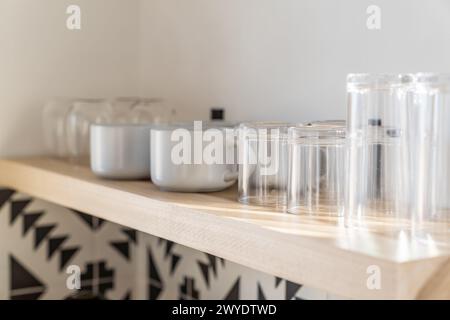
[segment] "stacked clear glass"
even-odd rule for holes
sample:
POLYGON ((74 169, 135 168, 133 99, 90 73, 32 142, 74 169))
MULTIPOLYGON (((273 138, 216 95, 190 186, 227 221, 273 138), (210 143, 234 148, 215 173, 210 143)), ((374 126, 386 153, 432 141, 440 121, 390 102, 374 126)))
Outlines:
POLYGON ((346 142, 345 121, 324 121, 289 127, 289 167, 287 193, 288 204, 287 209, 288 213, 297 214, 343 216, 344 201, 345 161, 346 154, 345 150, 346 142))
POLYGON ((409 131, 407 111, 406 94, 413 84, 413 79, 412 75, 376 74, 350 74, 347 79, 348 107, 347 132, 348 150, 348 166, 346 172, 345 213, 347 225, 351 227, 388 231, 397 231, 406 229, 410 227, 411 215, 409 208, 409 195, 410 171, 408 167, 408 138, 409 131))
POLYGON ((408 122, 411 128, 408 141, 409 151, 409 163, 412 182, 409 186, 411 195, 411 210, 413 217, 413 229, 415 236, 430 243, 450 245, 450 116, 450 74, 421 73, 415 75, 415 85, 408 93, 408 122))

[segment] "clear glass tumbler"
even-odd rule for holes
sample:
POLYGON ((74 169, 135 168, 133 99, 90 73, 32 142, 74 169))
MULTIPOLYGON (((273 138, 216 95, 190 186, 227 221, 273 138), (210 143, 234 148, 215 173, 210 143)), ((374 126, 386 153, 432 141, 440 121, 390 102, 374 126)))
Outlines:
POLYGON ((322 121, 315 123, 310 123, 289 128, 289 162, 288 185, 287 189, 288 199, 287 212, 295 214, 339 216, 343 215, 345 169, 345 148, 346 144, 345 121, 322 121))
POLYGON ((132 123, 132 111, 140 102, 142 98, 136 97, 121 97, 114 99, 111 104, 112 108, 112 121, 116 124, 128 124, 132 123))
POLYGON ((44 141, 47 152, 52 156, 63 158, 67 157, 66 130, 66 123, 68 115, 72 105, 73 99, 57 98, 58 99, 53 99, 47 102, 44 106, 42 114, 42 123, 44 135, 44 141))
POLYGON ((138 103, 134 105, 131 111, 131 123, 141 123, 162 124, 166 124, 172 122, 176 112, 172 109, 167 107, 162 100, 154 98, 148 98, 146 99, 141 99, 138 103))
POLYGON ((411 194, 411 209, 413 216, 414 234, 420 238, 432 241, 436 243, 450 245, 450 110, 450 74, 419 73, 415 77, 416 81, 415 86, 408 92, 408 122, 411 128, 408 143, 410 155, 410 167, 412 183, 409 185, 411 194))
POLYGON ((90 128, 91 124, 99 124, 112 122, 113 114, 112 104, 106 100, 98 99, 83 99, 72 102, 73 104, 67 118, 67 134, 66 134, 69 159, 72 163, 81 164, 89 164, 90 140, 90 128))
POLYGON ((239 200, 241 203, 258 205, 271 207, 283 210, 286 208, 287 167, 288 163, 288 151, 287 136, 288 128, 292 124, 284 123, 275 123, 261 122, 259 123, 245 123, 240 125, 238 129, 239 151, 239 200))
POLYGON ((348 164, 346 182, 346 198, 345 202, 346 222, 347 226, 396 231, 408 227, 410 220, 408 185, 409 176, 407 139, 408 133, 406 93, 413 83, 412 75, 370 74, 350 74, 347 79, 348 107, 347 132, 348 138, 348 164))

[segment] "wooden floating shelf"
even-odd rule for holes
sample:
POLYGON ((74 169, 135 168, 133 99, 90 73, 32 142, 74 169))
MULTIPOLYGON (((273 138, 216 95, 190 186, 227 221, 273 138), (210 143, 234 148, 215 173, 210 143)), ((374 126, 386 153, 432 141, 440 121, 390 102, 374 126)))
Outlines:
POLYGON ((62 161, 42 157, 0 160, 0 186, 9 187, 39 198, 67 207, 82 211, 107 220, 185 245, 270 274, 349 298, 378 299, 450 298, 450 255, 441 249, 427 247, 422 244, 381 234, 352 232, 342 226, 340 222, 331 218, 311 218, 270 211, 266 209, 239 204, 236 200, 236 189, 232 188, 223 192, 208 194, 185 194, 161 192, 148 181, 113 181, 96 178, 87 167, 71 165, 62 161), (367 282, 371 272, 370 265, 381 272, 380 289, 368 289, 367 282))

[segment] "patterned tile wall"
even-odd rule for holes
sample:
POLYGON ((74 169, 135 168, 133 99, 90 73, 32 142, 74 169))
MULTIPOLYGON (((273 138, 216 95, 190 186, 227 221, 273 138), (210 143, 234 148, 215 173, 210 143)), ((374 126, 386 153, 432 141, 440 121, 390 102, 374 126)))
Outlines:
POLYGON ((324 292, 310 288, 259 272, 202 252, 159 238, 149 235, 79 212, 65 208, 7 189, 0 189, 0 299, 57 299, 80 298, 123 299, 325 299, 329 296, 324 292), (67 289, 66 282, 69 276, 66 272, 69 266, 79 266, 81 273, 81 291, 67 289))

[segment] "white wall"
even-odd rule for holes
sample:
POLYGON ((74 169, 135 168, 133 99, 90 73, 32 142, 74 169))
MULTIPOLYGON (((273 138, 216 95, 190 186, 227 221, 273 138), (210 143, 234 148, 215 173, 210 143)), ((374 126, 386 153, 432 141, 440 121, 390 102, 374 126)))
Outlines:
POLYGON ((350 72, 400 72, 426 70, 450 71, 450 1, 445 0, 217 0, 0 0, 0 156, 40 153, 42 149, 40 113, 44 100, 51 96, 120 96, 137 94, 162 97, 179 110, 184 118, 207 118, 210 106, 225 106, 229 120, 287 120, 296 121, 345 117, 345 75, 350 72), (81 32, 67 31, 65 10, 68 4, 78 4, 82 7, 83 23, 81 32), (382 30, 369 32, 366 27, 366 9, 372 3, 382 8, 382 30))
POLYGON ((183 108, 187 117, 207 117, 209 106, 220 105, 226 107, 230 120, 256 119, 301 120, 340 118, 345 117, 345 76, 351 72, 383 72, 450 71, 450 1, 445 0, 261 0, 141 0, 141 90, 165 97, 174 104, 183 108), (382 24, 380 31, 369 31, 366 27, 366 8, 372 4, 380 5, 382 12, 382 24))
POLYGON ((0 155, 4 156, 41 153, 43 149, 41 129, 41 109, 46 97, 57 96, 107 97, 118 95, 135 95, 138 85, 137 69, 138 13, 139 0, 0 0, 0 155), (66 9, 69 4, 79 4, 82 10, 82 31, 69 31, 66 27, 66 9))

